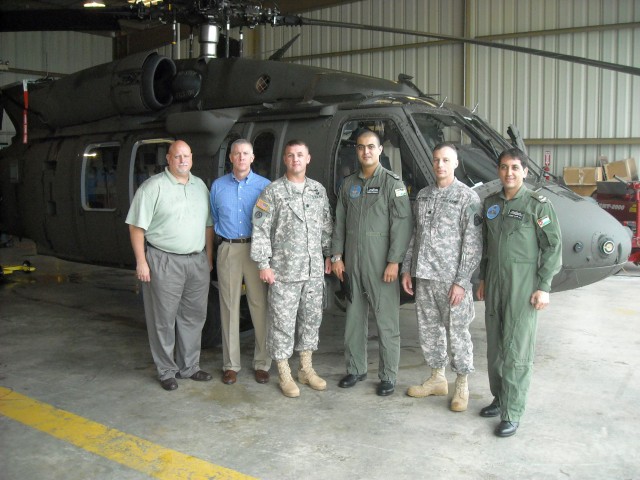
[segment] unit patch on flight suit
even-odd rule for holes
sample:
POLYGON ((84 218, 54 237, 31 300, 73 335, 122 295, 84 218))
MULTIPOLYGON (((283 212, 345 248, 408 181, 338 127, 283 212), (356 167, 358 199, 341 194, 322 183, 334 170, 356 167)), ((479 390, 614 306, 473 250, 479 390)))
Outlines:
POLYGON ((395 189, 395 196, 398 197, 406 196, 407 195, 407 191, 406 188, 397 188, 399 189, 395 189))
POLYGON ((551 221, 548 216, 545 215, 537 220, 537 222, 541 229, 548 225, 551 224, 551 221))
POLYGON ((486 217, 491 220, 496 218, 499 215, 500 211, 500 205, 496 204, 491 206, 487 209, 486 217))
POLYGON ((511 209, 508 214, 508 217, 516 219, 521 221, 523 219, 524 215, 524 213, 516 210, 511 209))
POLYGON ((362 191, 362 187, 359 185, 352 185, 349 190, 349 194, 350 198, 354 199, 359 197, 360 196, 362 191))

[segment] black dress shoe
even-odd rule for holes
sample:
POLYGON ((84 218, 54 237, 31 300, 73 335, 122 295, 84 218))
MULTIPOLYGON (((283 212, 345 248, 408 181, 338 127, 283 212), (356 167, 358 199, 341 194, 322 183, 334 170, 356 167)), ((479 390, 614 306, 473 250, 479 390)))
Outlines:
POLYGON ((377 390, 377 395, 382 396, 386 396, 390 395, 394 393, 395 387, 394 383, 389 381, 383 381, 378 385, 377 390))
POLYGON ((354 386, 358 381, 362 381, 366 379, 367 373, 359 375, 352 374, 348 374, 340 380, 338 386, 342 388, 349 388, 354 386))
POLYGON ((202 370, 200 370, 195 373, 189 377, 191 379, 195 381, 210 381, 212 378, 211 374, 208 373, 202 370))
POLYGON ((519 422, 502 420, 499 424, 494 431, 495 435, 502 437, 507 437, 511 436, 515 434, 519 425, 519 422))
POLYGON ((499 416, 501 412, 499 400, 496 396, 491 404, 485 407, 480 410, 480 416, 485 417, 494 417, 499 416))
POLYGON ((163 389, 167 390, 168 391, 176 390, 178 388, 178 384, 175 378, 167 378, 169 379, 162 380, 160 383, 163 389))

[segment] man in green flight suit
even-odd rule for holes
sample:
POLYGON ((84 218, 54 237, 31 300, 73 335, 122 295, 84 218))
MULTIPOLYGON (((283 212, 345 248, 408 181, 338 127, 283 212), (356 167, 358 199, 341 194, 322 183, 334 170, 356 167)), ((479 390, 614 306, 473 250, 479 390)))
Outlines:
POLYGON ((377 388, 377 395, 385 396, 393 393, 398 370, 400 353, 399 310, 400 295, 398 277, 399 264, 403 261, 413 230, 411 208, 406 188, 399 176, 380 165, 380 155, 383 149, 378 135, 367 129, 358 135, 356 148, 361 170, 346 177, 341 187, 336 208, 336 222, 332 239, 332 271, 342 281, 348 280, 351 291, 351 298, 347 305, 345 332, 345 354, 348 374, 338 383, 340 387, 347 388, 366 378, 367 368, 367 338, 369 305, 373 309, 377 325, 380 345, 380 353, 378 377, 381 381, 377 388))
POLYGON ((515 434, 524 411, 531 378, 537 327, 537 312, 548 305, 552 279, 561 267, 561 232, 554 209, 545 197, 527 188, 523 183, 528 171, 527 158, 519 149, 510 149, 501 153, 498 160, 498 173, 503 187, 501 191, 486 198, 484 202, 483 255, 480 267, 480 283, 477 295, 480 300, 485 300, 485 314, 489 384, 495 400, 480 411, 482 417, 502 417, 494 432, 497 436, 506 437, 515 434))

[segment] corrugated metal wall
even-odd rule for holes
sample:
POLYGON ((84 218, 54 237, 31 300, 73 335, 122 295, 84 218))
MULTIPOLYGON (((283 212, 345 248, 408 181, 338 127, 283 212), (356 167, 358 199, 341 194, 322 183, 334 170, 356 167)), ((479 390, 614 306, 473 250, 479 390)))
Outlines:
MULTIPOLYGON (((445 44, 424 38, 323 27, 283 28, 263 27, 256 45, 257 55, 264 59, 298 33, 302 35, 287 54, 289 61, 393 79, 401 72, 413 75, 415 84, 426 93, 437 93, 451 101, 472 107, 478 103, 478 112, 502 133, 513 122, 519 127, 533 158, 541 162, 545 152, 550 152, 552 173, 561 174, 564 165, 593 166, 601 155, 613 160, 634 157, 638 162, 640 154, 640 77, 531 55, 478 46, 445 44)), ((453 35, 475 37, 628 65, 640 66, 640 0, 393 0, 369 0, 315 11, 305 15, 311 18, 400 28, 453 35), (490 36, 507 35, 507 39, 495 39, 490 36)))
MULTIPOLYGON (((112 39, 108 37, 72 32, 2 32, 0 36, 0 59, 3 63, 7 62, 10 69, 26 70, 33 73, 21 72, 16 73, 9 71, 0 70, 0 85, 5 85, 20 81, 24 79, 31 80, 41 78, 46 75, 67 74, 92 66, 111 61, 112 57, 112 39)), ((9 120, 5 115, 0 132, 0 145, 8 143, 15 132, 9 120)))

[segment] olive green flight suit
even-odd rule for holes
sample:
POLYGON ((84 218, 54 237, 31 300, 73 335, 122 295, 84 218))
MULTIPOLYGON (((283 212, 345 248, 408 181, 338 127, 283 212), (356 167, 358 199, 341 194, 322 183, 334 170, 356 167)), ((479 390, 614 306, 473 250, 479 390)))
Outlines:
POLYGON ((398 176, 379 165, 372 176, 366 180, 359 171, 346 177, 340 189, 336 212, 336 223, 332 240, 332 254, 342 254, 352 293, 352 301, 347 304, 345 335, 345 354, 348 373, 361 375, 367 372, 367 338, 369 305, 373 309, 378 329, 380 352, 378 377, 383 381, 395 382, 400 358, 399 301, 400 297, 399 282, 384 283, 384 270, 389 262, 401 264, 409 244, 413 228, 410 203, 405 186, 398 176))
POLYGON ((560 228, 553 208, 546 198, 530 190, 524 185, 511 200, 506 200, 502 190, 484 200, 483 247, 483 258, 481 263, 480 278, 485 280, 485 294, 488 370, 491 392, 500 402, 502 420, 518 422, 524 412, 532 372, 537 326, 537 312, 529 301, 535 290, 550 291, 552 278, 561 268, 562 245, 560 228))

